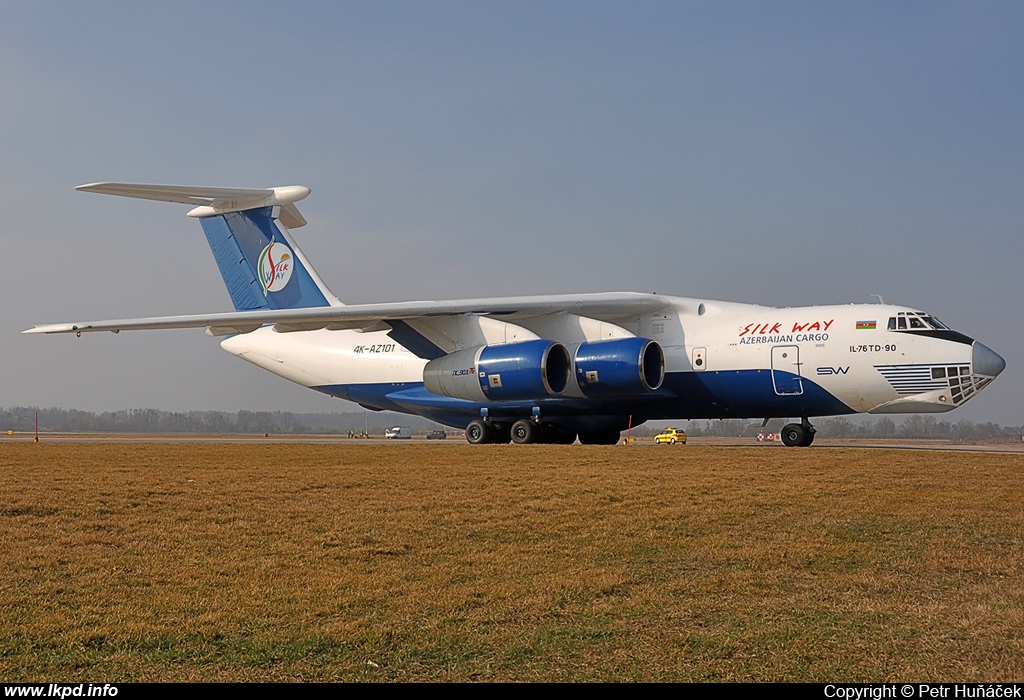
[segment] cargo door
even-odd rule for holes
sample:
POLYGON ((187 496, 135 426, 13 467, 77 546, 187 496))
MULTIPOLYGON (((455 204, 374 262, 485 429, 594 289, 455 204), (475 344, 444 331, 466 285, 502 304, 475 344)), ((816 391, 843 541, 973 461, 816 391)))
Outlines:
POLYGON ((772 346, 771 363, 772 377, 775 393, 779 395, 799 395, 803 393, 799 355, 799 347, 794 345, 772 346))

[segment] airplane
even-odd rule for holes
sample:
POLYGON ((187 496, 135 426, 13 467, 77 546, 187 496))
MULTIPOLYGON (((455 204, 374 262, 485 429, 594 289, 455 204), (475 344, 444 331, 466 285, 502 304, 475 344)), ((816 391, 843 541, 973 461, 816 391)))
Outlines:
POLYGON ((199 219, 235 309, 225 313, 39 325, 22 333, 64 333, 205 327, 226 351, 292 382, 370 409, 414 414, 463 430, 469 443, 548 443, 617 444, 621 430, 655 419, 797 418, 780 431, 783 444, 809 447, 816 433, 810 418, 846 414, 940 413, 954 409, 975 396, 1003 371, 1006 362, 990 348, 917 309, 882 303, 783 308, 645 293, 621 292, 345 305, 332 294, 294 240, 291 231, 307 224, 295 205, 311 193, 303 186, 244 189, 103 182, 78 186, 81 191, 193 205, 187 216, 199 219))

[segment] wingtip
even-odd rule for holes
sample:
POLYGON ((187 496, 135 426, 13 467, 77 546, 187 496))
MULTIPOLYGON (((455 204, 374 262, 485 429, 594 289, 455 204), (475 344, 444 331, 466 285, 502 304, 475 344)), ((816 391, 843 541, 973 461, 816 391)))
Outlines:
POLYGON ((93 182, 79 185, 74 187, 74 191, 90 191, 98 187, 110 184, 106 182, 93 182))
POLYGON ((48 325, 37 325, 32 328, 21 331, 21 334, 47 334, 67 332, 71 332, 77 330, 76 326, 72 324, 50 324, 48 325))

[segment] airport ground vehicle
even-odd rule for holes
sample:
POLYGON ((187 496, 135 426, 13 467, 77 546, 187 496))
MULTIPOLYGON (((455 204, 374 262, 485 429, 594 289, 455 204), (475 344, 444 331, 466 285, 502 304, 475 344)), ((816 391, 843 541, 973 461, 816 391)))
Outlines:
POLYGON ((290 231, 307 223, 294 205, 310 193, 304 186, 250 189, 99 183, 78 187, 83 191, 191 204, 190 216, 200 220, 234 306, 235 312, 43 325, 25 333, 62 333, 203 327, 229 352, 293 382, 368 408, 416 414, 465 431, 469 442, 561 443, 616 444, 623 429, 653 419, 796 418, 780 432, 785 445, 809 446, 815 436, 812 417, 860 413, 884 414, 950 411, 976 395, 1001 373, 1006 363, 991 349, 924 312, 891 304, 817 306, 778 308, 705 299, 622 292, 345 305, 329 290, 294 241, 290 231))
POLYGON ((385 430, 385 437, 388 439, 412 439, 412 432, 411 428, 404 426, 396 426, 385 430))
POLYGON ((426 437, 427 440, 443 440, 447 438, 447 434, 445 430, 440 429, 438 430, 434 430, 428 433, 426 437))
POLYGON ((687 440, 686 432, 667 427, 663 432, 655 436, 654 440, 655 444, 686 444, 687 440))

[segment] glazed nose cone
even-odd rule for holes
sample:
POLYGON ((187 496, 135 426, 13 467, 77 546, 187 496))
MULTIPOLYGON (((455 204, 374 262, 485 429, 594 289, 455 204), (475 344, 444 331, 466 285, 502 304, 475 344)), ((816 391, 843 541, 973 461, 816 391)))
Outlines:
POLYGON ((973 355, 972 360, 974 374, 995 378, 1004 370, 1006 365, 1005 360, 991 349, 976 340, 973 344, 973 355))

